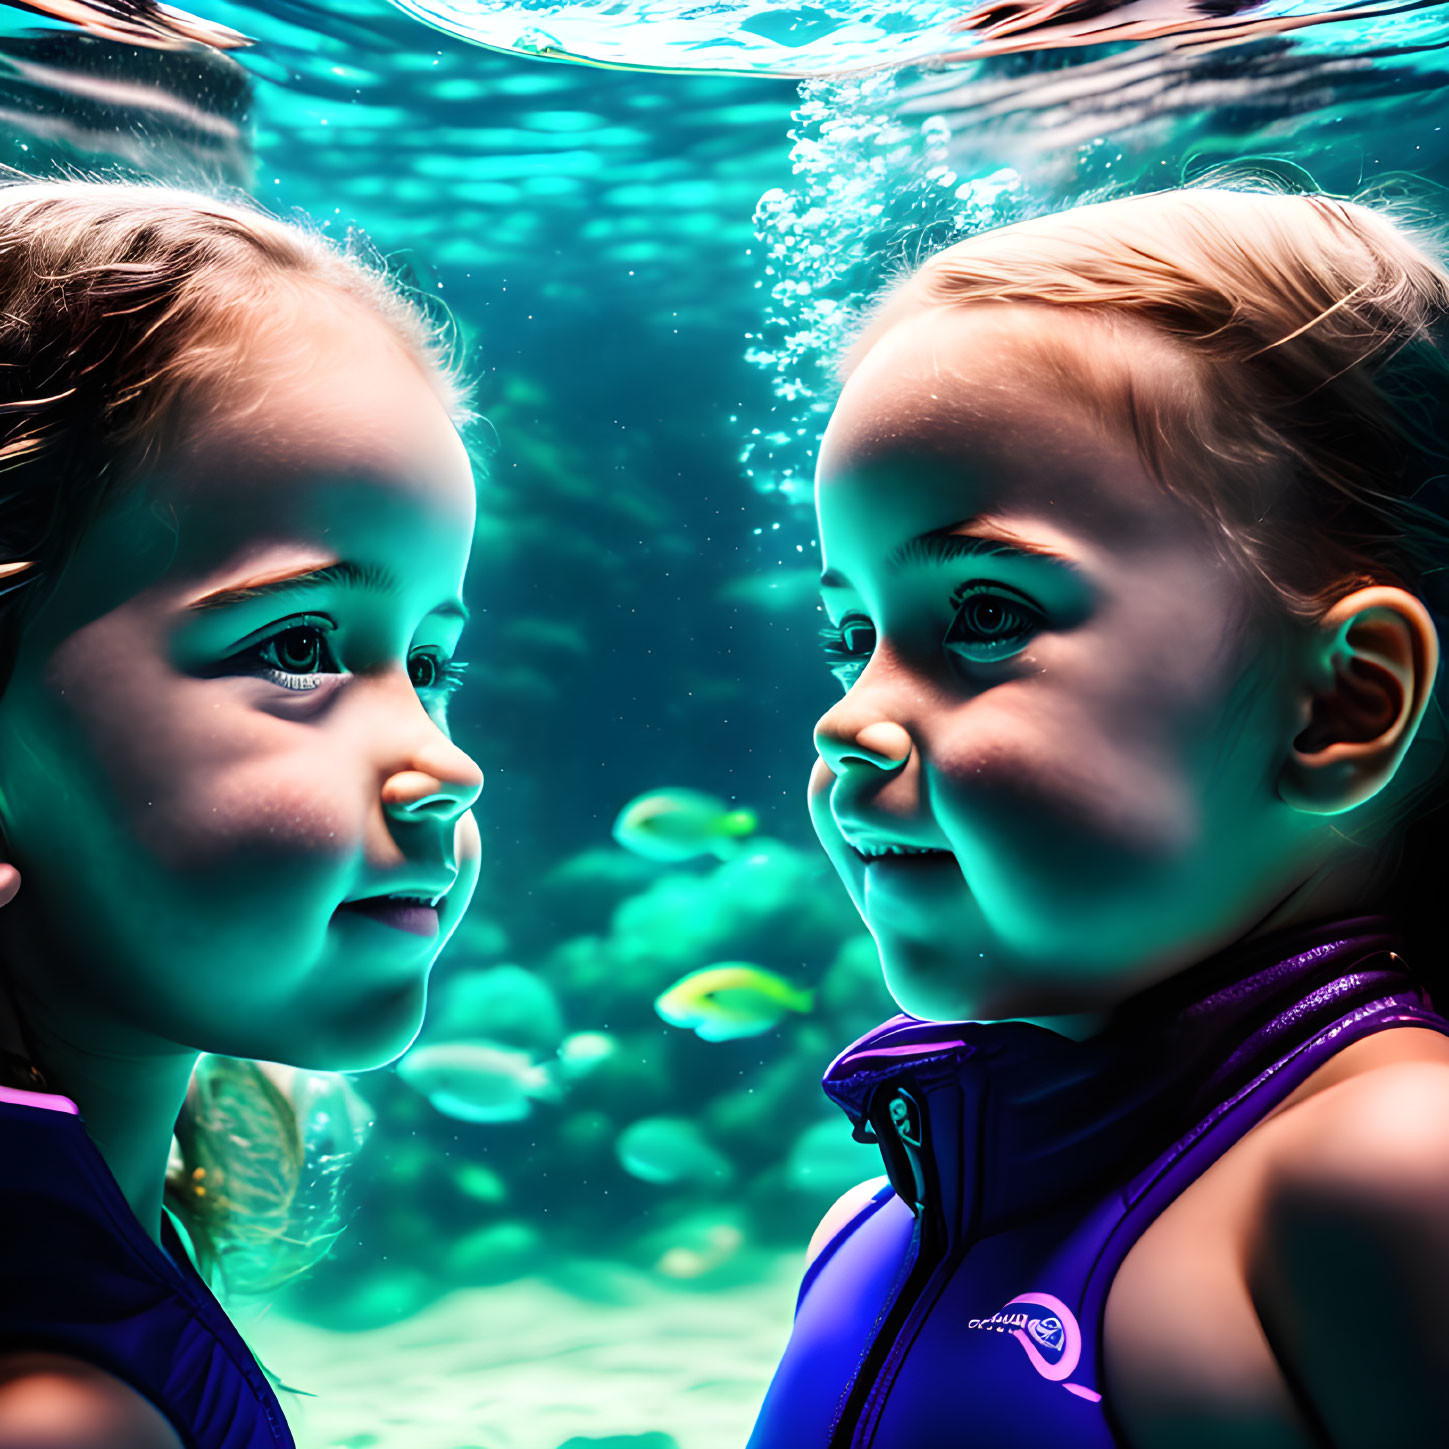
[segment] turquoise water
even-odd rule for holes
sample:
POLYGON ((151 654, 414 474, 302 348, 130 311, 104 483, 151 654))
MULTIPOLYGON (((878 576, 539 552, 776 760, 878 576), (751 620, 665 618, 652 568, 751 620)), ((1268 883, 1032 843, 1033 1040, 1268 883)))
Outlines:
POLYGON ((803 803, 812 725, 837 689, 816 655, 808 490, 811 454, 830 400, 830 356, 875 288, 913 255, 972 229, 1118 189, 1163 184, 1241 155, 1288 157, 1342 192, 1394 179, 1449 183, 1441 7, 1207 49, 1163 43, 1036 52, 963 67, 817 80, 600 70, 486 51, 385 4, 197 3, 199 11, 258 40, 229 56, 136 50, 6 11, 0 158, 29 170, 98 165, 246 187, 280 213, 297 207, 338 234, 359 226, 456 324, 479 377, 477 405, 492 426, 470 588, 472 676, 452 708, 455 734, 485 767, 483 879, 470 915, 438 964, 422 1048, 487 1037, 493 1096, 466 1104, 422 1070, 387 1068, 351 1082, 371 1131, 344 1176, 344 1228, 329 1258, 276 1299, 232 1305, 270 1369, 310 1397, 284 1397, 304 1449, 547 1449, 588 1440, 652 1449, 715 1449, 741 1443, 786 1330, 803 1241, 832 1197, 878 1167, 819 1096, 818 1076, 834 1052, 894 1009, 879 983, 872 947, 811 841, 803 803), (614 836, 628 802, 667 787, 700 791, 755 820, 735 837, 698 823, 702 854, 661 860, 614 836), (715 1040, 663 1018, 654 1001, 682 977, 722 961, 759 972, 758 1033, 715 1040), (103 105, 77 76, 125 82, 103 105))

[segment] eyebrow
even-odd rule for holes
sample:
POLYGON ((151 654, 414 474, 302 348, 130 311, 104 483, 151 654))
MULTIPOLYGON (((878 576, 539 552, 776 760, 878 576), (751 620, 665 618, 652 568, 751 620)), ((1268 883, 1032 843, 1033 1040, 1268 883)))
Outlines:
MULTIPOLYGON (((275 595, 325 587, 339 587, 361 589, 376 593, 396 592, 399 586, 396 575, 383 565, 373 563, 361 564, 345 560, 330 565, 262 577, 245 583, 213 591, 186 605, 190 611, 208 612, 250 603, 275 595)), ((461 600, 447 600, 429 612, 467 622, 471 615, 461 600)))
MULTIPOLYGON (((1025 539, 1008 539, 998 535, 967 532, 974 520, 968 521, 913 537, 894 549, 886 563, 887 571, 894 572, 910 564, 947 562, 969 557, 1004 557, 1024 560, 1043 561, 1074 567, 1071 559, 1055 548, 1025 539)), ((834 570, 827 570, 820 578, 822 588, 849 587, 844 576, 834 570)))

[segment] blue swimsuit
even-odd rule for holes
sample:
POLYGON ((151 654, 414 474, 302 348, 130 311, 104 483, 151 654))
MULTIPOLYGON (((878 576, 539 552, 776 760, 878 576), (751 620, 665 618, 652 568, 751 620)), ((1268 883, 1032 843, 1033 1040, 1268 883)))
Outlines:
POLYGON ((933 1449, 970 1443, 998 1449, 1111 1449, 1124 1443, 1102 1392, 1102 1324, 1108 1290, 1128 1251, 1152 1221, 1218 1158, 1330 1057, 1354 1040, 1397 1025, 1449 1029, 1402 963, 1392 921, 1370 915, 1279 933, 1231 949, 1137 995, 1096 1036, 1079 1042, 1026 1022, 938 1023, 896 1016, 847 1049, 826 1072, 824 1090, 850 1116, 858 1139, 879 1142, 890 1181, 827 1243, 802 1282, 791 1340, 766 1397, 748 1449, 933 1449))
POLYGON ((188 1449, 295 1449, 280 1406, 254 1357, 194 1267, 169 1217, 162 1228, 170 1260, 143 1230, 68 1097, 0 1086, 0 1351, 52 1351, 88 1361, 131 1385, 168 1417, 188 1449))

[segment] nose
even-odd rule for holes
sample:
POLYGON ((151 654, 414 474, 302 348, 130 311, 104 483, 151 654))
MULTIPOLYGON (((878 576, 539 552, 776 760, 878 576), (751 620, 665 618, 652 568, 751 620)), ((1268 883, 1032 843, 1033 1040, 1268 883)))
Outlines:
POLYGON ((826 713, 817 724, 815 732, 816 750, 834 774, 839 775, 850 769, 866 766, 885 772, 894 772, 907 762, 912 750, 912 739, 906 729, 897 722, 875 718, 862 718, 858 711, 849 709, 849 697, 826 713))
POLYGON ((414 822, 429 819, 447 824, 456 820, 478 800, 483 784, 482 770, 472 758, 439 731, 412 752, 412 758, 384 781, 382 796, 384 807, 390 816, 401 821, 414 822))

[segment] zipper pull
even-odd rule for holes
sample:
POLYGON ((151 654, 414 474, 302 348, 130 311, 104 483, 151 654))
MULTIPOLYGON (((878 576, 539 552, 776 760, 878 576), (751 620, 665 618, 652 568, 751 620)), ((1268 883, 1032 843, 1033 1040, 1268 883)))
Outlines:
POLYGON ((881 1148, 884 1165, 896 1193, 919 1215, 927 1201, 927 1181, 923 1157, 925 1145, 926 1121, 917 1093, 901 1082, 888 1082, 877 1089, 871 1101, 869 1120, 881 1148))

